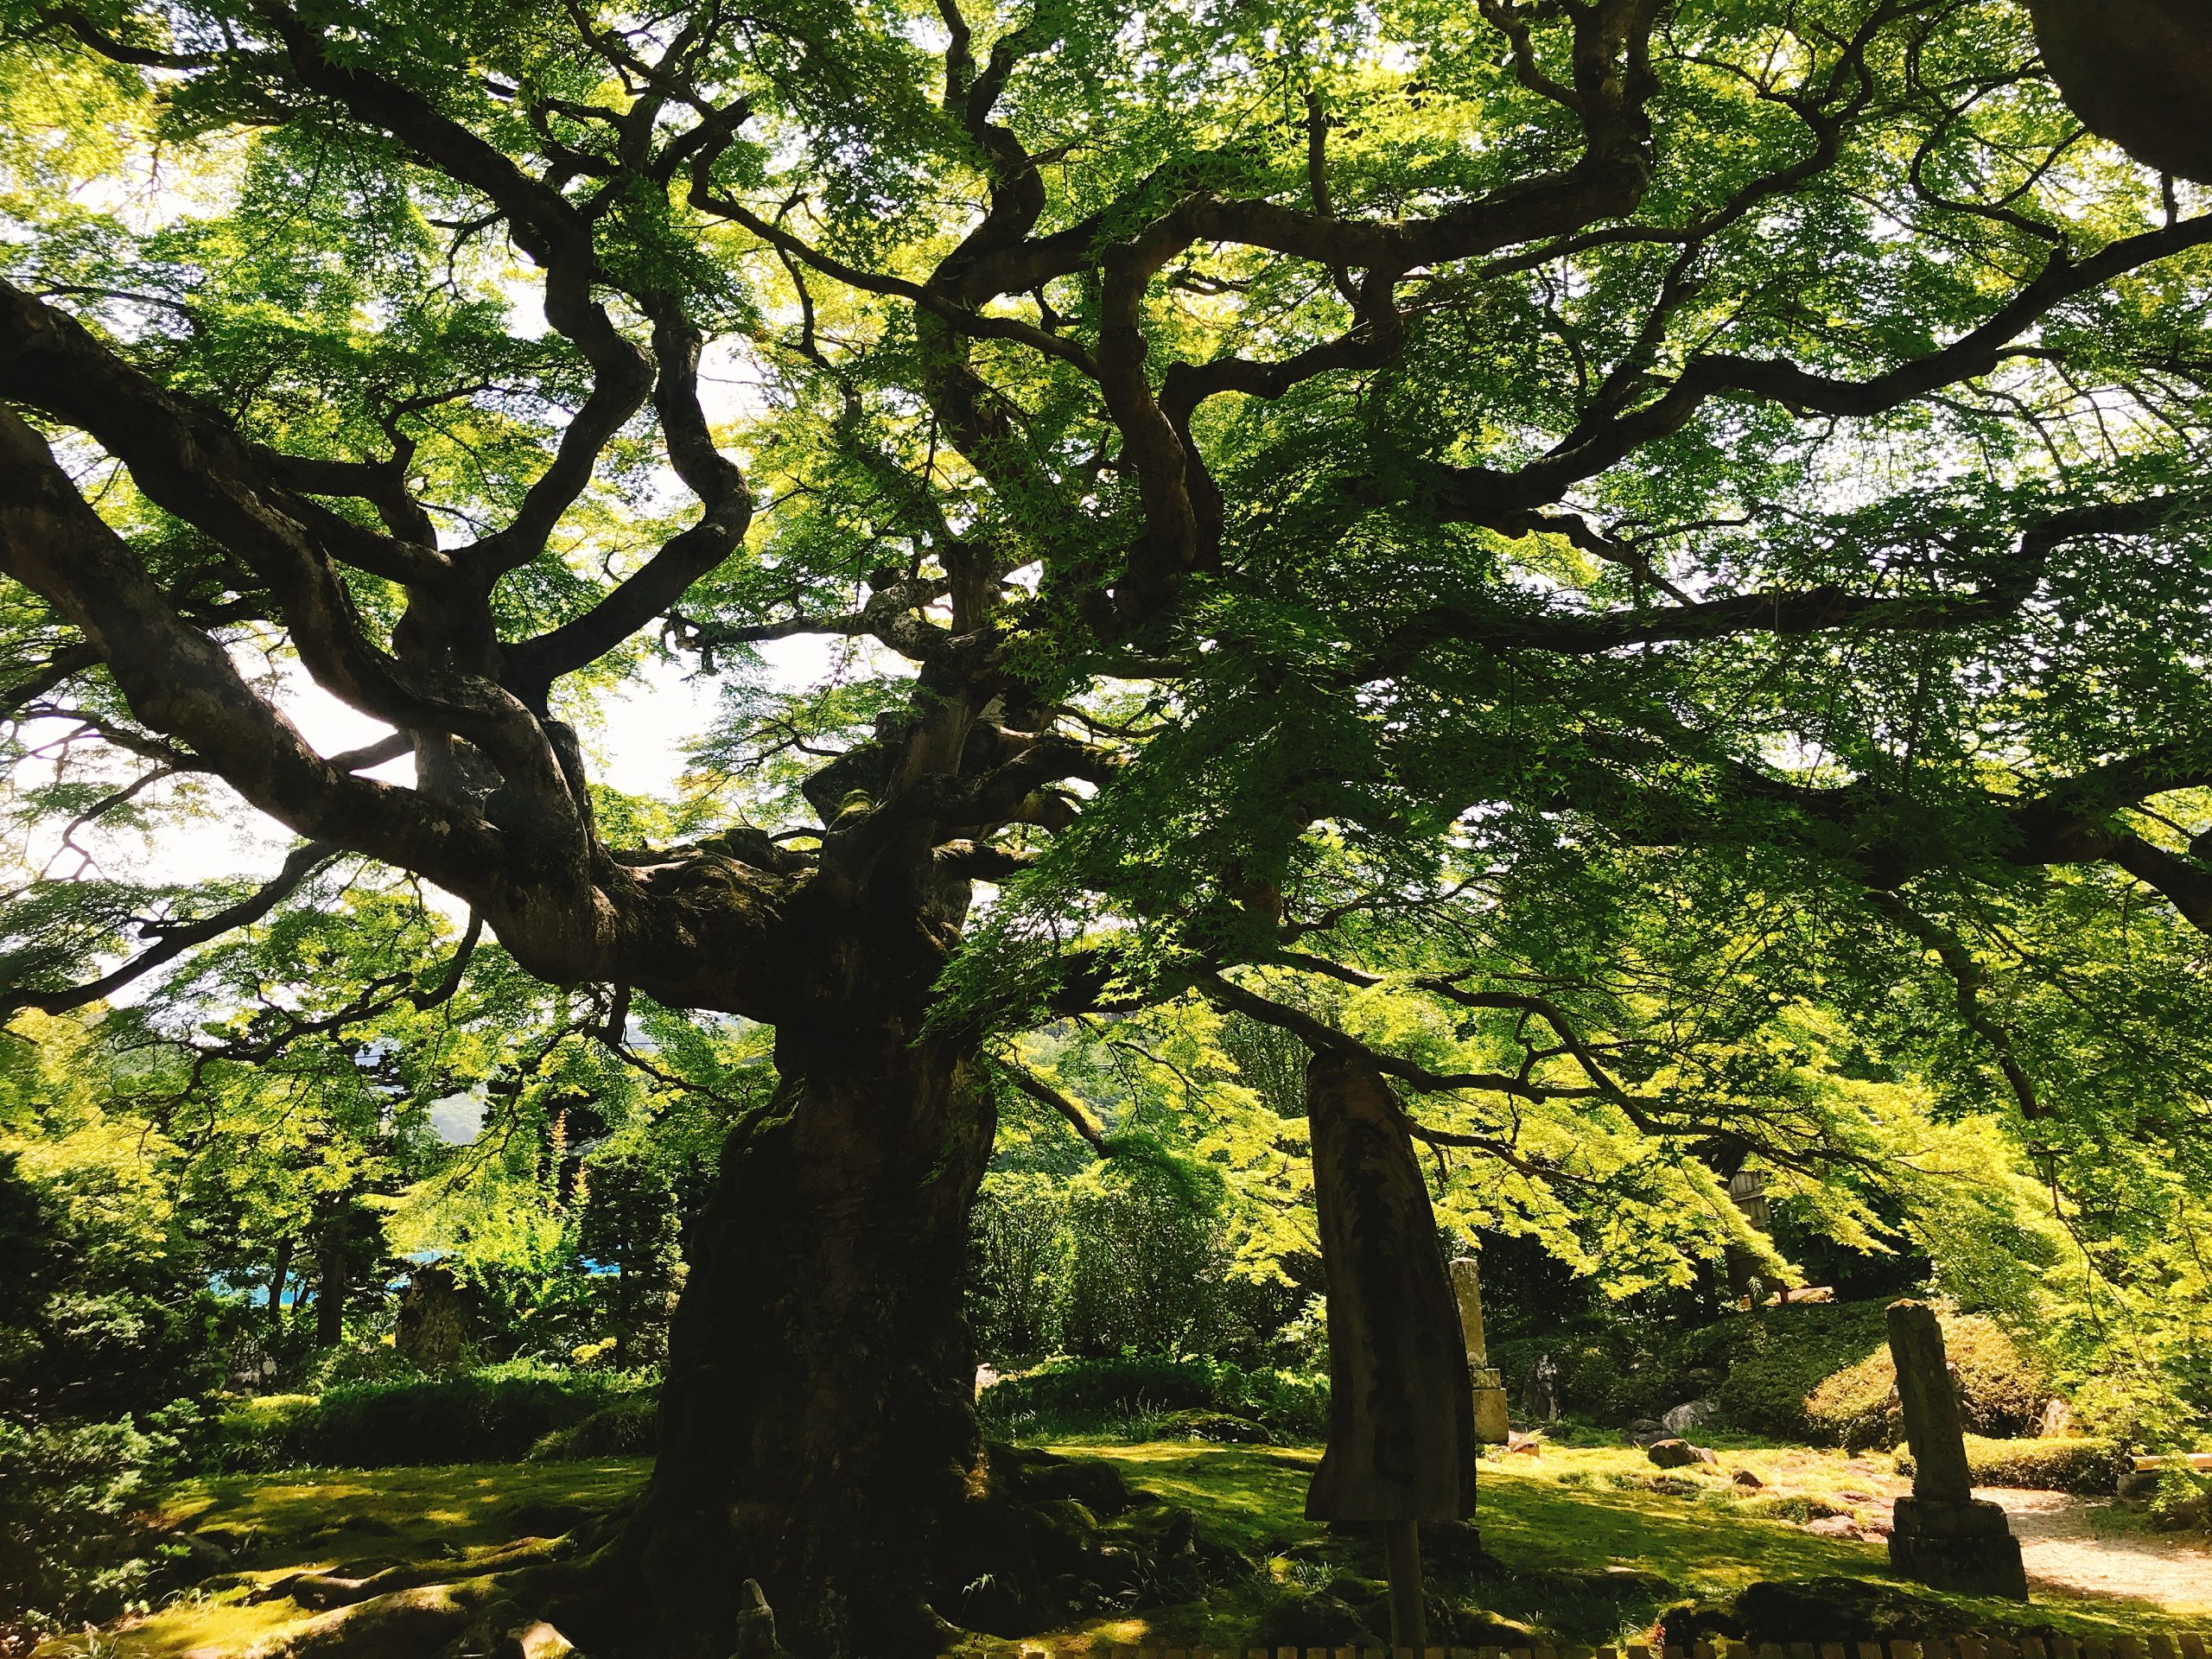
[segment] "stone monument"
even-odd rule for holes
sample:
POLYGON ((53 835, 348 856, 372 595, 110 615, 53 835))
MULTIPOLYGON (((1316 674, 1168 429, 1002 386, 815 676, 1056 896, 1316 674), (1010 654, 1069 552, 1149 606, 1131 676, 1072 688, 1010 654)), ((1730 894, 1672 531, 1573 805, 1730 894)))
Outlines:
POLYGON ((2021 1552, 2001 1506, 1973 1497, 1958 1400, 1937 1316, 1926 1304, 1907 1300, 1892 1304, 1887 1311, 1888 1336, 1897 1376, 1898 1395, 1916 1469, 1913 1494, 1896 1500, 1890 1551, 1892 1566, 1904 1576, 1939 1589, 1962 1593, 2028 1599, 2021 1552))
POLYGON ((404 1294, 396 1323, 395 1346, 400 1353, 424 1370, 439 1370, 464 1363, 473 1353, 474 1312, 467 1295, 451 1270, 431 1263, 416 1268, 404 1294))
POLYGON ((1470 1519, 1474 1514, 1477 1450, 1466 1363, 1426 1181, 1390 1085, 1363 1052, 1324 1049, 1306 1067, 1306 1093, 1318 1232, 1327 1300, 1332 1393, 1328 1444, 1308 1489, 1306 1514, 1313 1521, 1381 1522, 1389 1573, 1392 1646, 1419 1650, 1427 1644, 1418 1524, 1470 1519))
POLYGON ((1482 1444, 1506 1444, 1510 1437, 1509 1401, 1498 1370, 1488 1363, 1481 1304, 1477 1260, 1470 1255, 1453 1259, 1450 1267, 1471 1380, 1475 1436, 1482 1444))

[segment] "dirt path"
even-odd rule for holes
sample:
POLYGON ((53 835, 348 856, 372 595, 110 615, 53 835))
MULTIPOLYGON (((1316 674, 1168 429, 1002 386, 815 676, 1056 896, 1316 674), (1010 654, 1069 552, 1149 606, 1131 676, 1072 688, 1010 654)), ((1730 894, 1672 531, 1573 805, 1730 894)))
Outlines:
POLYGON ((2111 1507, 2109 1502, 2086 1500, 2058 1492, 1983 1488, 1974 1495, 1997 1502, 2007 1511, 2031 1585, 2076 1594, 2130 1598, 2158 1603, 2171 1611, 2212 1611, 2212 1549, 2176 1536, 2140 1533, 2111 1534, 2098 1529, 2097 1516, 2111 1507))

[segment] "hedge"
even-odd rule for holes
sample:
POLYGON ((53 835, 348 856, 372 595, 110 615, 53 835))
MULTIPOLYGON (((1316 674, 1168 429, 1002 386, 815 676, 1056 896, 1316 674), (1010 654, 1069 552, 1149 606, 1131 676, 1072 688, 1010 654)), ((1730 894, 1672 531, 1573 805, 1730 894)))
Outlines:
MULTIPOLYGON (((1699 1398, 1713 1398, 1729 1427, 1855 1449, 1897 1444, 1899 1425, 1888 1402, 1895 1376, 1886 1347, 1885 1300, 1858 1303, 1782 1305, 1688 1329, 1594 1325, 1541 1338, 1521 1338, 1491 1344, 1491 1354, 1520 1409, 1529 1373, 1541 1356, 1552 1357, 1563 1410, 1615 1426, 1699 1398)), ((1980 1433, 2002 1435, 2033 1431, 2050 1391, 2048 1379, 1993 1320, 1967 1314, 1943 1321, 1951 1358, 1959 1368, 1967 1425, 1980 1433)))
POLYGON ((255 1471, 296 1465, 368 1467, 519 1460, 550 1433, 579 1424, 620 1401, 646 1393, 652 1386, 635 1376, 567 1370, 537 1362, 524 1361, 404 1381, 355 1382, 333 1387, 319 1395, 271 1396, 240 1402, 224 1413, 210 1462, 225 1470, 255 1471))
POLYGON ((1203 1412, 1227 1414, 1253 1421, 1281 1433, 1312 1440, 1326 1434, 1328 1417, 1327 1380, 1282 1370, 1243 1368, 1218 1361, 1122 1356, 1116 1358, 1057 1360, 998 1382, 983 1393, 978 1408, 988 1424, 1025 1429, 1029 1420, 1063 1423, 1144 1412, 1203 1412))
POLYGON ((571 1460, 651 1455, 657 1446, 658 1399, 651 1394, 641 1394, 606 1407, 571 1426, 553 1430, 537 1441, 528 1452, 530 1461, 571 1460))
MULTIPOLYGON (((1976 1485, 2062 1491, 2086 1497, 2111 1497, 2120 1476, 2133 1468, 2132 1456, 2124 1446, 2111 1440, 2090 1437, 2011 1440, 1993 1440, 1970 1433, 1965 1437, 1970 1477, 1976 1485)), ((1900 1473, 1913 1473, 1914 1461, 1909 1451, 1899 1453, 1896 1464, 1900 1473)))
MULTIPOLYGON (((1943 1320, 1947 1353, 1958 1372, 1961 1414, 1967 1430, 1993 1439, 2008 1439, 2034 1432, 2052 1388, 2047 1376, 1993 1321, 1981 1316, 1961 1315, 1943 1320)), ((1891 1401, 1896 1371, 1885 1343, 1880 1348, 1821 1382, 1807 1400, 1807 1416, 1815 1435, 1853 1449, 1897 1446, 1902 1438, 1902 1421, 1891 1401)))

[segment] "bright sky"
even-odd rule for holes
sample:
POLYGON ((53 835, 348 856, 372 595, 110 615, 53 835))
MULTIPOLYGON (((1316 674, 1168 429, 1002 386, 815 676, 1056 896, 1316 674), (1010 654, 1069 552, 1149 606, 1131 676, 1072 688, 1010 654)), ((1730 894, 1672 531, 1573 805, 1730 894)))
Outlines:
MULTIPOLYGON (((689 677, 673 665, 656 662, 606 710, 601 731, 585 736, 594 779, 629 794, 671 794, 684 766, 683 746, 707 728, 716 711, 719 681, 689 677)), ((194 882, 223 876, 272 875, 297 837, 266 817, 242 811, 230 817, 194 817, 186 825, 173 817, 156 836, 95 829, 76 837, 99 861, 99 873, 113 877, 162 882, 194 882)), ((344 704, 300 674, 293 676, 283 697, 287 712, 320 753, 330 754, 366 745, 387 734, 389 728, 344 704)), ((776 683, 794 687, 818 681, 828 670, 832 640, 801 637, 763 647, 776 683)), ((25 849, 29 867, 36 871, 56 854, 61 826, 52 823, 32 836, 25 849)), ((399 784, 413 781, 412 758, 402 757, 365 774, 399 784)), ((11 782, 22 788, 51 779, 34 766, 23 768, 11 782)), ((55 876, 73 874, 77 861, 65 855, 50 865, 55 876)))

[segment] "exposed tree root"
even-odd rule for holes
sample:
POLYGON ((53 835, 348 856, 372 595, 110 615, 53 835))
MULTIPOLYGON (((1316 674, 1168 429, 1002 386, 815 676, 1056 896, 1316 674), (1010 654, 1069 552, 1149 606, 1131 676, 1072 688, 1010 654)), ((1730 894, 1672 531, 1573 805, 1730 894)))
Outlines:
MULTIPOLYGON (((658 1659, 655 1613, 631 1535, 611 1519, 574 1535, 524 1538, 464 1563, 410 1562, 365 1575, 305 1572, 270 1582, 256 1599, 290 1598, 317 1616, 249 1647, 195 1649, 184 1659, 658 1659)), ((988 1477, 956 1529, 958 1535, 937 1573, 937 1614, 924 1609, 924 1648, 950 1659, 1011 1659, 1020 1637, 1070 1617, 1116 1604, 1141 1583, 1153 1591, 1187 1592, 1244 1563, 1193 1538, 1190 1515, 1126 1487, 1109 1465, 995 1446, 987 1461, 988 1477)), ((785 1659, 772 1611, 749 1580, 735 1596, 734 1624, 715 1632, 715 1659, 785 1659)))
POLYGON ((464 1634, 498 1593, 497 1580, 485 1577, 397 1590, 321 1614, 304 1625, 241 1650, 213 1648, 191 1650, 184 1659, 423 1659, 442 1651, 464 1634))
MULTIPOLYGON (((365 1576, 351 1577, 338 1573, 309 1571, 272 1580, 254 1596, 255 1601, 289 1597, 303 1607, 324 1610, 349 1606, 398 1592, 432 1586, 453 1579, 454 1562, 399 1564, 365 1576)), ((521 1567, 550 1564, 572 1552, 565 1539, 524 1538, 468 1562, 470 1578, 494 1575, 521 1567)))

